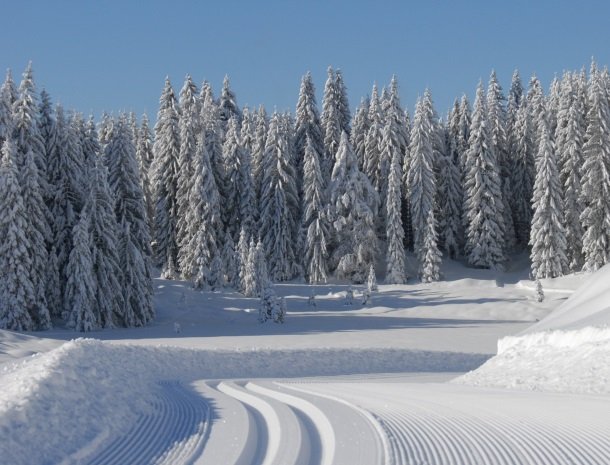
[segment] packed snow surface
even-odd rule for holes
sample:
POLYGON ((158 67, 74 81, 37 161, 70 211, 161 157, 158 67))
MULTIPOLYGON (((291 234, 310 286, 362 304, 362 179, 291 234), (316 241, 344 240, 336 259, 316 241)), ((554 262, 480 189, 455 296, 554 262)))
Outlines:
POLYGON ((185 283, 156 280, 157 320, 147 328, 111 330, 89 334, 95 338, 71 340, 75 333, 61 328, 39 334, 0 333, 0 463, 13 465, 60 464, 359 464, 610 464, 610 396, 607 388, 608 342, 603 328, 578 323, 599 313, 591 305, 604 302, 603 272, 543 281, 547 298, 541 304, 535 301, 532 281, 523 280, 523 269, 503 273, 466 269, 450 262, 444 266, 445 281, 433 284, 381 285, 367 306, 359 304, 360 287, 356 287, 353 306, 345 306, 345 284, 316 286, 316 307, 308 306, 311 287, 295 283, 276 286, 276 291, 287 299, 288 313, 285 325, 256 323, 258 301, 227 291, 216 293, 195 293, 185 283), (555 315, 576 301, 583 303, 561 317, 562 327, 528 333, 527 328, 548 314, 555 315), (497 339, 520 333, 518 338, 502 339, 499 356, 493 357, 497 339), (455 383, 445 382, 483 365, 455 383))
POLYGON ((498 343, 498 354, 476 370, 456 380, 456 382, 482 386, 565 392, 576 392, 610 394, 610 264, 595 273, 563 304, 540 322, 523 331, 520 335, 503 337, 498 343))

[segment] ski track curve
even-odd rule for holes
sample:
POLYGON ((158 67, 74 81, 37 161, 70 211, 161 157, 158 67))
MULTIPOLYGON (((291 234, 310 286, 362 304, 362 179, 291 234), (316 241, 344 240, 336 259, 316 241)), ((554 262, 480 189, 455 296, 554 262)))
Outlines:
POLYGON ((153 464, 157 465, 192 464, 201 453, 209 431, 210 407, 206 400, 177 381, 159 382, 159 393, 151 408, 151 412, 141 416, 135 424, 126 432, 103 443, 85 460, 78 462, 93 465, 138 465, 153 464))
POLYGON ((384 401, 374 394, 379 387, 372 384, 365 386, 347 383, 341 385, 331 384, 307 385, 309 392, 339 396, 371 412, 386 434, 388 447, 388 463, 397 464, 456 465, 460 464, 529 465, 607 465, 610 461, 610 419, 594 410, 610 407, 610 399, 598 399, 603 403, 595 404, 596 400, 585 397, 559 397, 549 400, 539 393, 533 393, 529 396, 507 392, 498 397, 498 393, 487 394, 476 390, 455 391, 448 387, 412 387, 399 389, 394 386, 384 401))

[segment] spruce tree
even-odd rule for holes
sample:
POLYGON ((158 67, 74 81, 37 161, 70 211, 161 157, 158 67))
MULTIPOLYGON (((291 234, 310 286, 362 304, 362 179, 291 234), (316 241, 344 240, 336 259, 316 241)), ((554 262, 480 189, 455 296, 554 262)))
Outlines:
POLYGON ((414 249, 418 257, 420 269, 420 276, 423 276, 423 269, 428 252, 426 245, 436 248, 437 235, 435 230, 430 230, 432 226, 436 227, 435 211, 437 207, 436 200, 437 187, 436 183, 435 166, 437 166, 439 154, 435 140, 436 136, 435 114, 430 93, 427 89, 423 98, 419 100, 416 109, 409 150, 410 154, 410 161, 408 179, 412 220, 414 235, 414 249), (432 214, 432 221, 428 218, 432 214))
POLYGON ((442 238, 443 248, 449 257, 455 259, 460 253, 460 249, 462 242, 462 227, 461 229, 463 195, 459 169, 457 163, 459 159, 456 148, 456 143, 448 131, 446 137, 446 151, 439 156, 439 166, 438 187, 439 195, 442 200, 439 206, 440 217, 439 232, 442 238))
POLYGON ((320 168, 320 152, 317 152, 315 146, 308 135, 304 156, 304 210, 302 227, 306 231, 305 250, 305 273, 309 283, 313 284, 327 281, 327 269, 329 234, 329 223, 326 208, 327 203, 323 177, 320 168))
POLYGON ((314 148, 319 155, 324 153, 324 137, 315 95, 315 88, 312 79, 311 73, 308 72, 302 79, 299 96, 296 109, 295 134, 295 153, 296 157, 295 164, 297 167, 297 176, 301 181, 303 174, 304 158, 307 145, 307 139, 309 138, 314 148))
POLYGON ((154 230, 154 246, 156 263, 163 268, 163 276, 170 279, 177 277, 177 262, 178 248, 177 225, 178 205, 177 194, 178 190, 180 141, 179 132, 179 114, 176 99, 169 78, 166 78, 164 88, 160 98, 160 106, 155 127, 155 140, 153 148, 154 158, 154 165, 153 184, 155 204, 154 230))
POLYGON ((357 109, 352 122, 352 132, 350 137, 350 141, 353 147, 357 157, 360 171, 364 170, 365 148, 366 137, 370 128, 370 123, 368 118, 368 114, 370 105, 370 98, 366 98, 362 98, 360 104, 357 109))
POLYGON ((201 103, 201 120, 205 137, 206 150, 208 154, 213 171, 216 185, 221 196, 221 200, 224 200, 224 192, 223 188, 224 182, 223 143, 224 134, 220 119, 220 110, 214 98, 210 83, 204 82, 202 86, 200 99, 201 103))
POLYGON ((3 239, 0 243, 0 328, 21 331, 34 329, 34 323, 30 312, 32 303, 36 301, 36 296, 31 277, 32 273, 32 263, 28 250, 30 246, 27 234, 27 224, 26 211, 19 185, 16 162, 16 147, 11 138, 3 142, 0 169, 0 209, 3 213, 0 217, 0 233, 3 239))
POLYGON ((482 268, 501 269, 505 257, 503 251, 503 220, 502 185, 500 177, 500 167, 492 143, 487 116, 487 110, 482 83, 479 83, 476 96, 469 141, 469 149, 466 157, 468 174, 466 178, 464 212, 466 227, 466 245, 465 250, 469 265, 482 268))
POLYGON ((189 205, 189 201, 188 196, 191 189, 191 182, 193 178, 193 169, 194 159, 196 155, 197 134, 201 131, 201 126, 199 122, 200 111, 196 85, 194 84, 190 75, 187 75, 179 96, 179 104, 180 108, 179 121, 179 135, 180 145, 178 159, 177 184, 176 199, 178 210, 176 220, 176 242, 179 248, 186 233, 187 226, 185 222, 189 205))
POLYGON ((514 134, 515 143, 513 161, 512 177, 513 193, 512 198, 515 230, 518 243, 526 247, 529 243, 532 214, 531 202, 535 175, 535 151, 534 144, 536 131, 533 125, 528 105, 526 100, 522 100, 521 104, 517 112, 517 118, 515 123, 514 134))
POLYGON ((238 267, 238 285, 237 287, 240 292, 245 293, 246 286, 245 282, 246 282, 247 269, 249 250, 249 241, 248 234, 244 228, 242 228, 239 235, 239 240, 237 245, 238 267))
POLYGON ((562 222, 562 208, 561 191, 555 148, 550 135, 550 130, 546 114, 542 113, 540 117, 540 145, 538 149, 536 168, 536 176, 533 195, 533 208, 534 212, 532 222, 530 243, 531 247, 532 275, 536 278, 554 278, 562 275, 567 267, 565 234, 562 222))
POLYGON ((222 253, 222 258, 225 283, 229 286, 237 289, 239 285, 239 269, 238 256, 235 248, 235 244, 230 233, 227 231, 224 237, 222 253))
POLYGON ((321 117, 322 126, 324 131, 324 144, 325 148, 324 157, 321 161, 322 172, 325 174, 325 182, 328 184, 329 179, 328 174, 332 169, 341 138, 341 122, 342 116, 339 109, 339 97, 336 86, 336 74, 330 65, 327 71, 328 76, 325 85, 323 101, 323 109, 321 117))
POLYGON ((339 118, 339 126, 340 130, 346 132, 349 138, 351 131, 350 125, 351 119, 351 114, 349 106, 349 101, 347 93, 347 89, 344 82, 342 71, 338 68, 335 72, 335 82, 336 102, 339 118))
POLYGON ((257 211, 260 216, 260 211, 264 158, 268 127, 267 115, 264 107, 260 106, 255 118, 256 122, 255 137, 251 154, 252 178, 256 195, 256 199, 257 211))
POLYGON ((335 165, 332 174, 330 188, 330 206, 332 210, 333 226, 333 251, 331 255, 331 267, 336 270, 339 278, 348 279, 355 283, 362 283, 366 278, 369 266, 373 263, 377 253, 377 239, 375 229, 375 219, 377 215, 379 199, 376 191, 364 173, 360 172, 356 158, 346 133, 342 135, 335 165))
POLYGON ((117 222, 119 226, 119 252, 123 274, 123 291, 125 303, 125 321, 127 326, 138 326, 145 325, 154 318, 154 309, 152 305, 152 285, 150 239, 145 213, 144 200, 139 178, 136 156, 130 129, 123 115, 115 124, 111 139, 105 151, 109 166, 108 180, 111 191, 116 194, 114 209, 117 222), (125 289, 130 286, 129 292, 125 289))
POLYGON ((583 158, 583 145, 585 132, 584 111, 581 101, 578 97, 575 78, 569 75, 564 78, 562 85, 562 97, 559 110, 557 131, 559 135, 556 139, 560 173, 560 182, 562 189, 564 216, 564 227, 566 235, 568 267, 572 271, 581 271, 584 261, 582 249, 582 242, 584 231, 579 217, 583 209, 581 202, 581 194, 583 158))
POLYGON ((460 156, 460 161, 459 165, 464 185, 467 172, 466 163, 466 159, 469 147, 470 130, 472 122, 472 118, 470 106, 467 96, 463 95, 460 101, 459 135, 458 140, 458 149, 460 156))
POLYGON ((587 115, 587 127, 583 149, 584 161, 582 168, 582 187, 581 196, 584 209, 580 215, 580 219, 585 231, 583 238, 583 250, 585 258, 584 269, 591 271, 595 271, 610 261, 610 195, 610 112, 608 100, 608 93, 602 73, 596 72, 591 74, 591 81, 589 85, 589 107, 587 115))
POLYGON ((69 327, 77 331, 90 331, 100 328, 100 316, 96 309, 96 284, 91 253, 91 243, 90 222, 87 214, 83 212, 73 230, 73 240, 74 246, 70 254, 66 270, 66 290, 64 298, 64 308, 63 317, 69 327))
POLYGON ((495 154, 496 159, 500 167, 499 174, 501 182, 503 210, 503 247, 505 252, 509 252, 515 247, 515 237, 512 214, 510 207, 511 189, 510 155, 508 151, 508 136, 506 132, 506 109, 504 104, 505 100, 502 89, 496 77, 495 71, 492 71, 489 82, 487 93, 487 106, 488 120, 490 127, 489 133, 491 138, 492 148, 495 154))
POLYGON ((240 178, 241 164, 243 157, 242 148, 239 137, 239 130, 238 123, 235 117, 231 117, 228 122, 223 147, 223 184, 220 189, 223 199, 222 208, 223 220, 225 229, 231 236, 234 242, 238 240, 241 226, 240 203, 244 188, 248 188, 251 186, 244 186, 240 178))
POLYGON ((7 138, 11 137, 13 129, 12 106, 10 92, 5 83, 0 88, 0 147, 7 138))
POLYGON ((152 167, 154 157, 153 152, 153 146, 152 135, 149 126, 148 116, 145 113, 142 117, 140 126, 138 132, 136 151, 136 156, 138 163, 142 190, 144 195, 147 219, 151 232, 154 224, 154 204, 152 178, 153 174, 152 167))
POLYGON ((380 198, 382 205, 384 194, 381 193, 387 182, 387 171, 382 168, 382 162, 383 118, 380 99, 378 95, 377 86, 374 85, 372 92, 368 115, 369 125, 369 129, 365 141, 365 146, 363 170, 375 188, 380 198))
POLYGON ((90 222, 91 242, 91 254, 95 283, 95 298, 94 307, 99 317, 101 326, 107 328, 118 326, 125 326, 124 317, 124 303, 122 295, 121 277, 122 273, 117 247, 118 235, 118 226, 114 211, 114 199, 108 184, 108 174, 107 169, 99 158, 89 175, 90 194, 83 210, 90 222))
POLYGON ((256 115, 247 106, 242 109, 242 118, 240 130, 242 148, 250 153, 252 153, 253 148, 256 136, 256 115))
MULTIPOLYGON (((400 160, 401 158, 399 147, 387 142, 383 145, 387 150, 391 151, 391 163, 388 181, 388 188, 386 204, 386 225, 387 229, 386 274, 385 280, 386 284, 404 284, 406 281, 406 273, 405 254, 403 242, 404 236, 404 232, 401 215, 401 203, 402 195, 401 191, 402 173, 400 160)), ((386 132, 393 126, 390 124, 386 124, 386 132)), ((391 140, 391 137, 384 137, 384 140, 391 140)))
POLYGON ((234 92, 231 90, 229 78, 226 74, 223 81, 223 86, 218 104, 219 110, 219 115, 221 127, 225 131, 229 120, 233 117, 237 120, 238 123, 241 123, 241 112, 238 106, 234 92))
POLYGON ((428 213, 426 228, 426 232, 423 245, 424 255, 421 260, 420 280, 425 283, 438 281, 441 277, 440 273, 441 253, 437 246, 438 240, 436 230, 436 222, 433 210, 431 208, 428 213))
POLYGON ((267 137, 264 157, 260 214, 260 236, 263 241, 269 266, 269 274, 271 279, 275 281, 289 280, 295 276, 298 272, 295 253, 295 226, 298 219, 294 216, 298 211, 298 202, 294 169, 291 162, 290 141, 280 115, 275 113, 271 120, 267 137))

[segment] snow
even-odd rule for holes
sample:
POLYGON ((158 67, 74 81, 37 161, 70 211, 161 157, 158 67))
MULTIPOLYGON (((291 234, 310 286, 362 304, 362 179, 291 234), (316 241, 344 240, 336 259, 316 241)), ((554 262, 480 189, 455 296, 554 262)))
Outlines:
POLYGON ((456 382, 472 385, 563 392, 576 392, 602 394, 610 394, 610 285, 610 265, 606 265, 588 278, 582 286, 562 305, 541 321, 527 329, 517 336, 508 336, 498 340, 498 354, 478 369, 459 378, 456 382))
POLYGON ((34 335, 0 331, 0 462, 14 465, 55 463, 122 464, 154 463, 299 464, 470 464, 474 463, 519 464, 608 463, 610 459, 609 382, 610 340, 607 336, 608 266, 594 274, 542 280, 547 300, 536 303, 534 289, 517 257, 514 269, 504 272, 467 269, 457 261, 443 263, 444 281, 432 284, 380 285, 367 306, 359 304, 365 286, 354 286, 354 306, 343 305, 347 285, 333 283, 314 287, 316 307, 307 305, 312 287, 296 283, 275 285, 276 293, 287 301, 286 324, 257 324, 258 301, 227 290, 201 293, 178 281, 156 280, 155 306, 158 318, 144 329, 116 329, 89 333, 98 339, 71 339, 75 333, 59 328, 34 335), (446 381, 483 365, 452 384, 446 381), (499 354, 493 357, 500 338, 499 354))

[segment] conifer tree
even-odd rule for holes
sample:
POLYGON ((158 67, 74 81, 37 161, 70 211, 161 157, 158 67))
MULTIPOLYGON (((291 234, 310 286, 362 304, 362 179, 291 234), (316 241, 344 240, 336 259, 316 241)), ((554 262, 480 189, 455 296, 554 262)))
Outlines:
POLYGON ((229 78, 226 74, 223 81, 223 86, 218 106, 219 108, 219 116, 221 126, 224 132, 229 121, 233 116, 240 125, 241 123, 241 112, 237 104, 236 97, 232 89, 231 91, 229 78))
POLYGON ((235 249, 235 244, 230 233, 227 231, 224 237, 222 253, 222 258, 225 282, 229 286, 237 289, 239 284, 239 269, 238 256, 235 249))
POLYGON ((32 150, 27 151, 20 183, 22 187, 22 195, 26 218, 26 231, 28 250, 32 267, 30 275, 35 294, 34 301, 30 303, 30 313, 37 329, 48 329, 52 326, 46 297, 48 255, 46 245, 53 236, 47 220, 47 207, 42 196, 39 180, 39 172, 35 162, 35 157, 32 150))
POLYGON ((529 243, 532 213, 531 201, 535 176, 535 150, 534 145, 536 129, 533 125, 528 105, 526 100, 522 100, 521 104, 518 110, 514 131, 515 142, 512 175, 513 194, 512 198, 515 230, 518 243, 526 247, 529 243))
POLYGON ((528 106, 530 111, 530 115, 534 130, 534 147, 539 147, 540 129, 540 119, 542 114, 546 111, 545 106, 545 96, 539 79, 535 75, 530 79, 528 91, 526 98, 528 106))
POLYGON ((531 248, 532 273, 535 278, 552 278, 561 276, 567 267, 565 234, 562 223, 562 209, 561 190, 555 150, 550 134, 549 124, 545 113, 542 113, 540 121, 540 143, 536 160, 536 176, 533 195, 533 213, 530 242, 531 248))
POLYGON ((149 126, 148 116, 144 114, 141 120, 141 124, 138 130, 138 134, 136 150, 136 156, 138 163, 142 190, 144 195, 147 217, 147 221, 152 232, 154 222, 154 206, 152 178, 153 174, 151 167, 152 167, 154 157, 153 152, 153 148, 152 135, 149 126))
POLYGON ((488 87, 487 96, 487 106, 488 120, 490 127, 489 133, 491 138, 492 148, 495 154, 496 159, 500 167, 499 174, 501 183, 503 210, 503 228, 502 232, 503 240, 503 247, 505 252, 509 252, 515 247, 515 236, 511 209, 509 200, 511 196, 510 161, 508 150, 508 137, 506 131, 506 109, 504 105, 505 98, 501 87, 497 79, 495 71, 492 71, 488 87))
POLYGON ((0 88, 0 146, 8 138, 12 136, 13 127, 12 108, 10 92, 5 82, 0 88))
POLYGON ((257 204, 257 209, 260 213, 261 196, 262 186, 263 164, 268 128, 267 114, 264 107, 260 106, 256 116, 256 122, 255 139, 253 145, 251 157, 252 173, 252 178, 256 194, 257 204))
POLYGON ((303 197, 303 187, 302 183, 303 177, 305 151, 307 147, 307 139, 309 138, 318 156, 324 155, 324 137, 315 95, 315 89, 310 72, 309 72, 302 78, 299 96, 296 109, 295 134, 294 140, 295 146, 295 160, 296 174, 299 185, 299 198, 303 197))
POLYGON ((326 207, 327 203, 323 177, 320 168, 320 155, 308 135, 304 156, 304 203, 303 228, 306 232, 305 249, 305 269, 308 282, 313 284, 327 281, 327 269, 329 234, 329 225, 326 207))
POLYGON ((249 248, 250 245, 249 242, 248 234, 243 227, 240 232, 239 239, 237 247, 238 265, 238 290, 243 293, 245 293, 246 287, 246 279, 248 262, 249 248))
POLYGON ((364 170, 365 148, 366 137, 370 128, 370 123, 368 117, 370 102, 370 98, 362 98, 360 104, 357 109, 352 122, 352 132, 350 137, 350 141, 353 147, 358 161, 360 171, 364 170))
POLYGON ((201 120, 205 137, 206 148, 214 174, 215 182, 222 200, 224 195, 223 186, 224 182, 223 145, 223 141, 224 135, 220 120, 220 110, 214 98, 210 84, 204 81, 202 88, 200 97, 202 108, 201 120))
POLYGON ((499 172, 500 168, 492 144, 482 83, 478 83, 469 142, 469 149, 466 157, 467 161, 468 174, 466 178, 464 214, 466 225, 466 253, 469 265, 482 268, 500 269, 505 258, 503 251, 503 215, 502 190, 499 172))
MULTIPOLYGON (((387 268, 385 280, 386 284, 402 284, 406 282, 405 252, 403 243, 404 233, 401 216, 401 184, 402 178, 401 165, 400 161, 401 157, 398 147, 393 147, 391 161, 392 159, 388 181, 388 189, 386 205, 387 246, 386 257, 386 264, 387 268)), ((391 127, 391 124, 387 124, 386 129, 391 127)))
POLYGON ((27 223, 26 212, 19 184, 15 160, 16 156, 16 147, 11 138, 3 142, 0 169, 0 209, 3 213, 0 217, 0 233, 3 239, 0 243, 0 328, 21 331, 34 329, 34 324, 30 312, 32 303, 35 302, 35 290, 31 279, 32 263, 28 250, 30 246, 27 235, 27 223))
MULTIPOLYGON (((408 180, 414 237, 414 249, 417 255, 420 266, 420 276, 424 277, 424 268, 429 252, 426 247, 437 248, 437 238, 436 231, 430 228, 436 227, 435 210, 437 209, 436 198, 437 187, 434 169, 438 162, 439 154, 436 142, 435 114, 430 93, 427 89, 423 98, 419 100, 416 109, 409 150, 410 154, 410 160, 408 180)), ((434 276, 433 272, 429 272, 428 276, 434 276)))
POLYGON ((466 159, 469 147, 470 130, 472 122, 472 118, 470 106, 467 96, 464 94, 460 101, 460 110, 459 127, 458 148, 460 156, 460 163, 459 165, 462 176, 463 184, 467 173, 466 163, 466 159))
POLYGON ((191 189, 191 182, 193 178, 193 166, 197 148, 197 135, 201 130, 201 126, 199 122, 200 111, 196 85, 194 83, 190 75, 187 75, 179 96, 179 104, 180 108, 179 121, 179 135, 180 145, 178 159, 177 184, 176 200, 178 210, 176 220, 176 241, 179 248, 183 241, 187 227, 186 223, 187 211, 189 207, 189 201, 188 196, 191 189))
POLYGON ((345 84, 343 78, 342 70, 338 69, 335 72, 335 90, 337 98, 336 102, 339 118, 339 126, 340 130, 346 132, 349 138, 351 131, 350 127, 351 117, 351 113, 349 107, 349 101, 345 84))
POLYGON ((154 309, 152 305, 152 280, 150 258, 150 239, 144 205, 144 198, 139 179, 137 162, 130 129, 123 115, 115 124, 111 139, 105 151, 109 166, 108 180, 111 191, 116 194, 114 209, 117 222, 119 226, 119 252, 123 274, 123 292, 126 309, 124 313, 126 326, 138 326, 145 325, 154 318, 154 309), (132 285, 128 293, 125 289, 132 285))
POLYGON ((276 281, 289 280, 298 273, 294 245, 296 241, 295 232, 297 218, 293 217, 298 210, 298 201, 296 189, 294 168, 291 163, 290 142, 280 115, 275 113, 271 120, 266 142, 263 173, 260 212, 261 217, 260 236, 263 241, 269 266, 269 274, 271 279, 276 281))
POLYGON ((439 206, 440 219, 439 224, 439 232, 442 238, 443 248, 449 257, 455 259, 460 253, 460 245, 463 241, 461 236, 462 232, 461 224, 462 216, 462 212, 461 208, 463 200, 462 188, 459 170, 457 163, 459 159, 454 140, 447 131, 446 138, 446 147, 445 152, 440 155, 439 160, 438 192, 442 202, 439 206))
MULTIPOLYGON (((323 109, 321 119, 324 132, 324 144, 325 148, 324 157, 321 161, 322 173, 328 173, 332 170, 341 137, 341 122, 342 116, 339 109, 339 97, 336 86, 336 74, 330 65, 327 71, 328 76, 325 85, 323 101, 323 109)), ((326 174, 325 182, 328 184, 329 176, 326 174)))
POLYGON ((225 230, 230 234, 234 242, 238 240, 241 226, 240 205, 241 198, 244 194, 243 189, 249 187, 242 184, 242 179, 240 179, 241 163, 244 157, 239 137, 239 130, 238 123, 235 117, 231 117, 228 121, 223 149, 223 165, 224 169, 223 178, 223 184, 220 191, 223 195, 222 211, 225 230))
POLYGON ((580 215, 580 219, 585 231, 583 238, 583 250, 585 258, 584 269, 591 271, 595 271, 610 261, 610 195, 610 111, 608 101, 608 92, 601 72, 591 73, 591 80, 589 86, 589 107, 587 115, 587 127, 583 149, 584 161, 582 168, 582 187, 581 196, 584 209, 580 215))
POLYGON ((337 160, 333 169, 330 187, 330 205, 332 210, 334 235, 333 244, 333 251, 331 255, 331 267, 337 271, 338 278, 350 279, 353 283, 362 283, 366 278, 369 266, 373 263, 377 252, 377 239, 375 229, 375 220, 378 209, 378 196, 374 188, 364 173, 360 172, 356 158, 346 133, 342 133, 341 142, 337 155, 337 160))
POLYGON ((581 202, 581 191, 582 177, 581 172, 583 164, 583 147, 585 127, 584 118, 584 110, 581 101, 578 97, 575 79, 569 75, 564 77, 562 84, 562 96, 558 115, 557 138, 557 153, 559 161, 560 179, 562 190, 563 208, 565 213, 563 217, 566 236, 568 266, 571 271, 581 271, 584 261, 582 250, 582 242, 584 231, 579 217, 583 209, 581 202))
POLYGON ((440 276, 441 253, 437 246, 438 240, 436 230, 436 222, 433 210, 431 208, 428 213, 426 228, 426 232, 423 245, 424 255, 422 259, 420 274, 420 279, 424 282, 432 282, 440 280, 440 276))
POLYGON ((107 170, 99 157, 89 176, 90 194, 83 210, 90 222, 91 242, 91 257, 95 283, 95 301, 93 306, 96 310, 101 326, 106 328, 125 325, 123 320, 124 304, 122 295, 121 277, 122 273, 117 249, 118 227, 114 211, 114 199, 109 187, 107 170))
POLYGON ((153 148, 154 158, 154 165, 153 184, 155 203, 154 234, 154 246, 156 263, 163 268, 163 276, 170 279, 177 277, 177 262, 178 248, 177 225, 178 205, 177 194, 178 190, 180 141, 179 132, 179 114, 176 99, 169 78, 166 78, 164 88, 160 98, 160 106, 155 127, 155 140, 153 148))
POLYGON ((18 91, 12 76, 12 71, 8 68, 5 76, 5 80, 3 83, 2 87, 7 93, 9 105, 12 107, 18 97, 18 91))
POLYGON ((254 144, 256 135, 256 116, 247 106, 242 109, 242 118, 240 130, 241 138, 241 144, 243 149, 247 151, 251 154, 253 149, 254 144))
POLYGON ((368 115, 369 125, 369 129, 365 141, 365 146, 363 170, 375 188, 380 197, 381 202, 383 205, 383 181, 387 181, 387 175, 384 179, 383 176, 389 170, 383 170, 382 161, 383 118, 380 99, 379 98, 376 83, 373 87, 368 115))
POLYGON ((64 310, 63 317, 67 322, 67 326, 77 331, 90 331, 100 327, 100 315, 95 311, 96 291, 96 286, 91 253, 91 242, 90 223, 87 215, 84 211, 74 228, 73 237, 74 246, 70 254, 66 270, 66 290, 64 298, 64 310))

